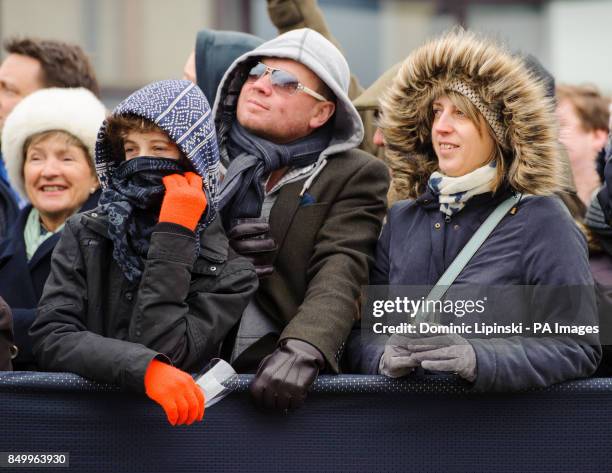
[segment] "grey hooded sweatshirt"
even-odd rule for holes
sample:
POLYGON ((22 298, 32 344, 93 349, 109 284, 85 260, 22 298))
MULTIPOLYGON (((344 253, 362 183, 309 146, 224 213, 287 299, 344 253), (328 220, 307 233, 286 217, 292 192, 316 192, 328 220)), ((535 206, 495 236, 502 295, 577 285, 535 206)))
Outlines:
POLYGON ((225 145, 235 116, 237 100, 245 77, 243 74, 256 58, 271 57, 292 59, 305 65, 310 69, 332 90, 336 97, 336 109, 332 137, 328 146, 321 154, 309 180, 305 182, 304 193, 325 166, 327 159, 338 153, 359 147, 363 137, 364 131, 361 119, 348 96, 350 81, 350 71, 346 60, 338 49, 318 32, 308 28, 302 28, 285 33, 244 54, 234 61, 225 74, 219 86, 213 109, 222 162, 226 167, 229 162, 225 145))

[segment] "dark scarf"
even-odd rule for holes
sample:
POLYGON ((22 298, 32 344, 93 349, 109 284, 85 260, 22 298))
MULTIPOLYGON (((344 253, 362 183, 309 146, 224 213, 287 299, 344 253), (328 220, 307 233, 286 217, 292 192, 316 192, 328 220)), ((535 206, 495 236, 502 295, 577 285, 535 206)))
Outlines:
POLYGON ((234 219, 260 217, 265 194, 264 189, 264 178, 273 171, 287 166, 292 167, 302 167, 315 163, 323 150, 328 146, 331 136, 331 129, 326 126, 322 127, 305 137, 287 144, 276 144, 252 134, 235 121, 229 133, 227 148, 231 160, 219 194, 219 207, 222 211, 223 221, 226 228, 231 228, 234 219))
POLYGON ((113 257, 128 280, 134 282, 141 277, 149 247, 150 239, 154 227, 157 223, 165 191, 162 178, 167 175, 185 172, 176 160, 163 158, 139 157, 121 163, 115 170, 107 187, 100 198, 100 204, 108 215, 109 222, 108 235, 113 244, 113 257))

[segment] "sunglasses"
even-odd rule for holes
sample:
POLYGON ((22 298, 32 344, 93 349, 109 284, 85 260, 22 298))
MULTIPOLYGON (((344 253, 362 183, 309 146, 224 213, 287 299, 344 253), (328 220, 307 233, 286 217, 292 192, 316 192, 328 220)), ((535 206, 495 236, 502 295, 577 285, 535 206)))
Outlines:
POLYGON ((269 73, 270 77, 270 82, 274 89, 287 94, 292 95, 300 91, 304 92, 316 99, 320 101, 328 101, 325 97, 300 83, 298 79, 292 74, 283 70, 270 67, 260 62, 253 66, 247 75, 247 82, 254 82, 269 73))

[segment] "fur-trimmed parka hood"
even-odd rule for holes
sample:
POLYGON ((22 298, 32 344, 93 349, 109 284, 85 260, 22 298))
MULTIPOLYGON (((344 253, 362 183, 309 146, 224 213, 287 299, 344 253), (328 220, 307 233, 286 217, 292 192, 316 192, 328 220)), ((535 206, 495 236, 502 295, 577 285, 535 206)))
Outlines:
POLYGON ((504 132, 502 147, 506 164, 506 183, 516 191, 539 195, 546 195, 558 190, 557 135, 552 101, 546 94, 543 84, 528 69, 521 58, 513 55, 495 42, 459 28, 416 49, 404 62, 382 100, 382 118, 381 123, 389 157, 395 163, 392 167, 403 167, 401 182, 395 183, 400 194, 413 197, 423 192, 425 183, 437 162, 431 139, 431 107, 434 99, 450 90, 451 80, 458 79, 477 93, 485 104, 492 109, 498 109, 504 132))

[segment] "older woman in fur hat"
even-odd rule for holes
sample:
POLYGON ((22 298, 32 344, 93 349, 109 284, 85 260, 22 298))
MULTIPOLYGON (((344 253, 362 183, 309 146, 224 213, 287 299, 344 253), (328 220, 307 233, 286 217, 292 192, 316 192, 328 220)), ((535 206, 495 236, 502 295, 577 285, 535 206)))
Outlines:
POLYGON ((61 235, 66 220, 80 209, 88 210, 96 206, 100 195, 98 181, 93 162, 94 149, 98 130, 105 117, 105 107, 92 92, 83 88, 47 88, 31 94, 18 104, 7 119, 2 134, 2 148, 12 185, 29 204, 24 208, 4 241, 0 245, 0 295, 7 301, 13 312, 16 344, 20 352, 14 363, 16 369, 26 369, 33 365, 32 348, 28 330, 35 317, 35 310, 50 270, 51 255, 61 235))
MULTIPOLYGON (((458 29, 414 51, 405 61, 383 101, 381 126, 391 158, 403 162, 402 181, 394 183, 399 192, 412 197, 392 207, 378 245, 371 283, 377 285, 434 286, 480 226, 499 204, 513 198, 515 202, 454 280, 452 288, 502 286, 501 297, 526 293, 515 290, 518 285, 527 286, 537 313, 528 312, 526 300, 507 300, 508 304, 490 303, 479 320, 492 327, 496 321, 502 326, 508 311, 512 321, 531 328, 532 322, 571 325, 578 310, 582 323, 598 326, 585 239, 554 192, 559 188, 556 136, 552 107, 543 87, 525 68, 523 61, 493 43, 458 29), (579 288, 580 300, 571 298, 577 293, 565 290, 570 287, 579 288)), ((513 390, 541 386, 592 374, 602 354, 596 337, 569 337, 552 333, 533 338, 527 329, 522 335, 486 337, 460 332, 431 336, 426 327, 417 327, 416 334, 390 336, 381 358, 369 358, 381 373, 393 377, 405 376, 415 370, 455 373, 481 390, 513 390)), ((444 320, 445 326, 471 321, 453 314, 444 320)))

